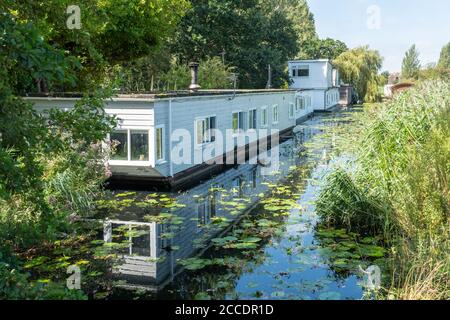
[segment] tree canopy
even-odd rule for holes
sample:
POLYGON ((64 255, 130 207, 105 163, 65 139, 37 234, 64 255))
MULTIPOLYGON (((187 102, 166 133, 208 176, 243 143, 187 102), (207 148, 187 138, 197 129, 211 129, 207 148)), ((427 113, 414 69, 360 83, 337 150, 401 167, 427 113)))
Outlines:
POLYGON ((295 33, 291 24, 282 11, 274 7, 275 3, 263 3, 258 0, 237 1, 229 0, 192 0, 192 7, 183 19, 173 41, 172 50, 181 63, 186 63, 193 60, 203 60, 223 54, 226 65, 235 67, 238 74, 240 87, 257 88, 265 88, 267 81, 267 70, 269 63, 273 71, 273 84, 278 87, 288 80, 285 70, 286 61, 294 57, 298 50, 295 33))
POLYGON ((81 90, 89 85, 98 85, 106 74, 107 69, 118 63, 136 59, 149 54, 163 43, 166 38, 170 36, 189 5, 188 0, 80 0, 75 3, 80 7, 81 19, 81 30, 72 30, 66 27, 68 16, 65 9, 74 2, 67 0, 4 0, 0 6, 1 11, 8 12, 20 21, 32 21, 36 29, 44 40, 56 48, 67 51, 70 55, 76 57, 81 64, 81 68, 77 73, 77 81, 71 89, 81 90))
POLYGON ((322 39, 315 38, 308 41, 303 44, 302 53, 302 58, 307 59, 328 59, 333 60, 337 58, 341 54, 348 50, 347 46, 343 41, 335 40, 330 38, 322 39))
POLYGON ((440 68, 445 69, 450 69, 450 41, 448 44, 443 47, 440 54, 440 58, 437 66, 440 68))
POLYGON ((419 53, 417 50, 415 45, 412 45, 410 49, 405 53, 405 56, 402 63, 402 77, 404 80, 413 79, 417 79, 419 74, 420 68, 419 53))

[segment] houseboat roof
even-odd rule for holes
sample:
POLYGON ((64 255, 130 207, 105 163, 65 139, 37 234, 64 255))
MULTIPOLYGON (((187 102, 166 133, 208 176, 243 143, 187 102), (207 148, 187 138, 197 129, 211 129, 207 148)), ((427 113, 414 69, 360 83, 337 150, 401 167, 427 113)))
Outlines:
MULTIPOLYGON (((192 92, 187 90, 173 91, 162 93, 117 93, 112 99, 116 101, 152 101, 176 98, 203 97, 215 96, 232 95, 257 94, 278 93, 300 91, 302 91, 297 89, 239 89, 235 90, 231 89, 222 89, 218 90, 200 90, 192 92)), ((24 99, 43 100, 77 100, 83 97, 83 93, 65 92, 54 92, 56 93, 34 94, 28 94, 24 99)))
POLYGON ((301 60, 303 59, 298 59, 296 60, 292 60, 288 61, 288 64, 295 63, 328 63, 334 67, 336 67, 335 66, 332 61, 333 60, 327 59, 307 59, 301 60))
POLYGON ((308 63, 323 62, 327 62, 331 63, 331 60, 329 59, 298 59, 294 60, 287 61, 290 63, 295 63, 299 62, 308 63))

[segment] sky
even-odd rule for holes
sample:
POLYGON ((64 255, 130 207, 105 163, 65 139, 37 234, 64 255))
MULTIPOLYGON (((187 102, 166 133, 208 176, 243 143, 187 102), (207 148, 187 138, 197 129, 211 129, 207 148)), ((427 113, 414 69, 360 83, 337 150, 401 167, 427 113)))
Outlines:
POLYGON ((414 43, 419 51, 422 65, 438 61, 442 47, 450 41, 450 0, 307 0, 315 19, 317 32, 320 38, 334 38, 345 42, 349 48, 365 45, 369 45, 371 49, 377 49, 384 58, 383 69, 392 72, 400 71, 404 54, 414 43))

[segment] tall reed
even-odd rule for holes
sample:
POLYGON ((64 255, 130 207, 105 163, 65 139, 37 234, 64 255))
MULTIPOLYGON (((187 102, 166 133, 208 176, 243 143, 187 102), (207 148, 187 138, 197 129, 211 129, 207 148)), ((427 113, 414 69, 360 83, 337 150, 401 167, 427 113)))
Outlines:
POLYGON ((358 141, 356 150, 355 171, 342 168, 329 175, 326 186, 318 200, 317 207, 318 211, 327 222, 342 225, 353 231, 381 234, 391 247, 392 284, 388 296, 395 298, 441 299, 445 296, 450 299, 448 281, 450 268, 448 250, 450 206, 449 180, 450 168, 450 83, 439 81, 419 83, 416 88, 398 96, 392 101, 367 112, 371 116, 365 118, 365 126, 358 141))

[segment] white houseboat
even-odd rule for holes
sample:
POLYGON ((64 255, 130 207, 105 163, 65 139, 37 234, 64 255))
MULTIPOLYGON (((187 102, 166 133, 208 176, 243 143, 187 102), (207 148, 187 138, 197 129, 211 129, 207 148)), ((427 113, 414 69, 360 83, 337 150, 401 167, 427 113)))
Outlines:
POLYGON ((320 59, 318 60, 297 60, 289 61, 289 72, 291 80, 290 89, 305 90, 309 91, 306 95, 312 102, 315 111, 325 111, 337 105, 340 99, 340 90, 339 92, 340 83, 339 72, 332 64, 330 60, 326 59, 320 59))
MULTIPOLYGON (((237 154, 244 153, 248 159, 253 157, 249 150, 256 149, 256 153, 264 152, 274 143, 278 143, 279 136, 288 133, 297 125, 309 117, 313 112, 327 110, 339 102, 338 73, 327 59, 315 61, 289 61, 289 69, 292 76, 292 85, 290 89, 282 90, 197 90, 198 85, 194 83, 195 91, 162 95, 120 95, 105 103, 105 109, 108 114, 116 116, 120 125, 108 136, 109 140, 118 142, 117 151, 109 161, 113 175, 111 182, 132 187, 180 189, 196 183, 202 179, 224 170, 229 166, 245 162, 245 157, 236 163, 237 154)), ((71 109, 78 98, 50 97, 27 97, 39 111, 51 108, 71 109)))

